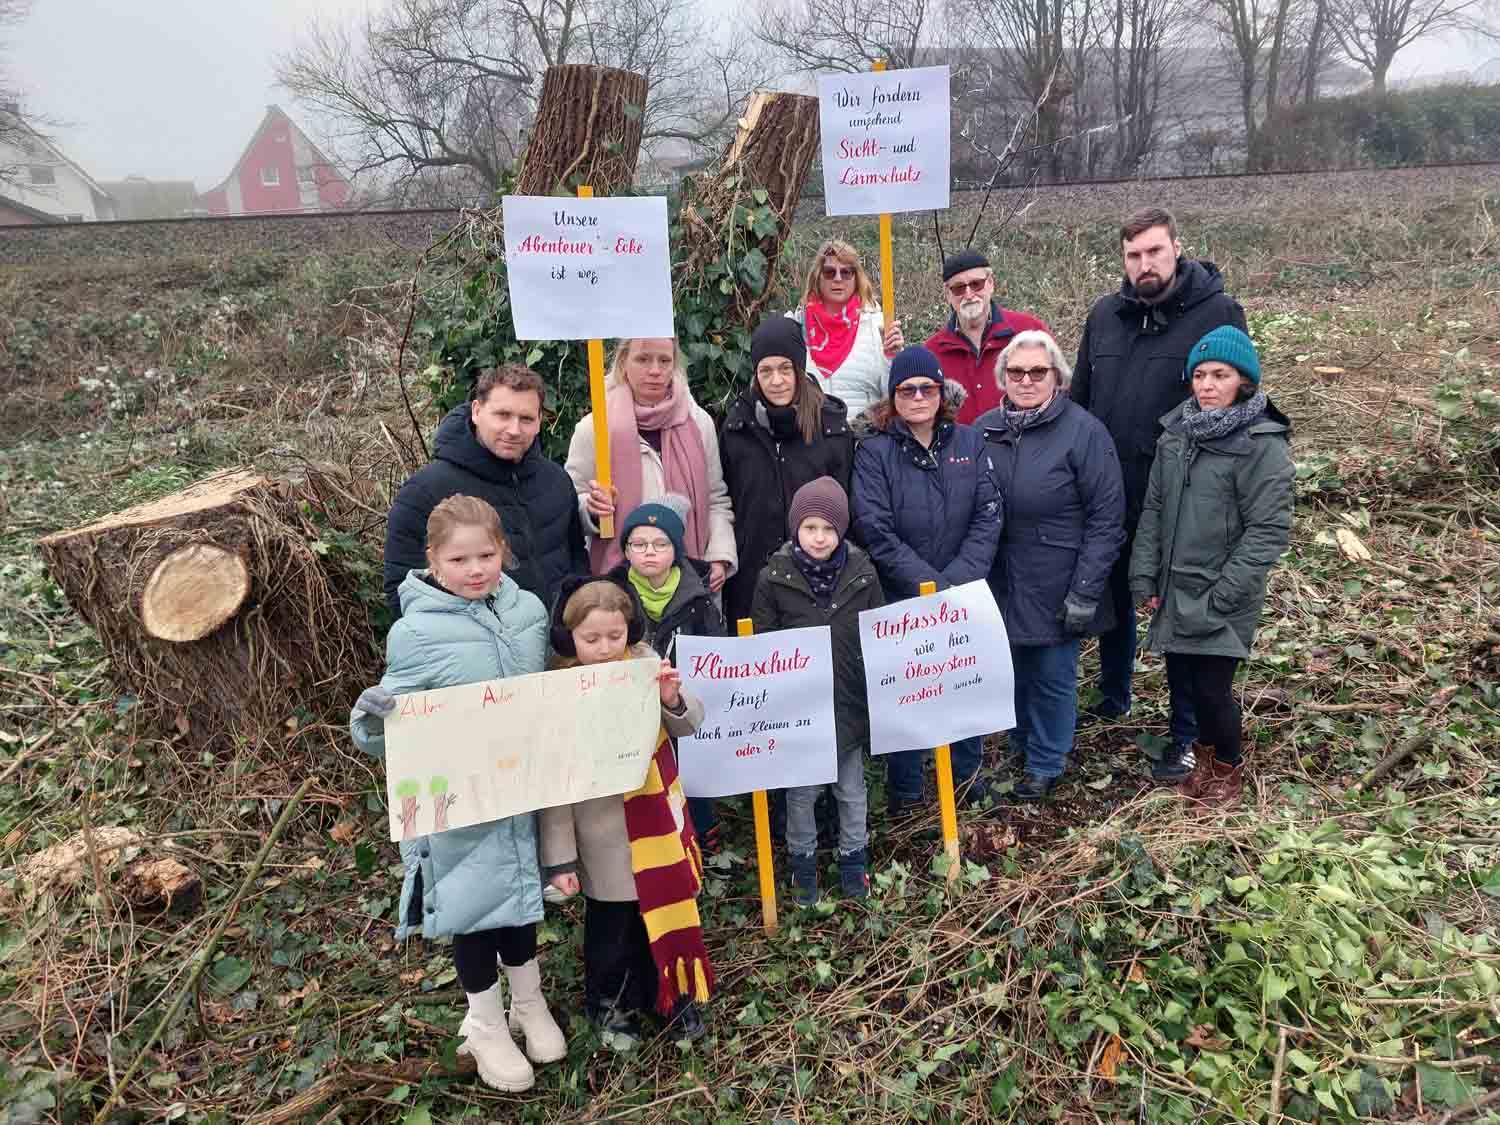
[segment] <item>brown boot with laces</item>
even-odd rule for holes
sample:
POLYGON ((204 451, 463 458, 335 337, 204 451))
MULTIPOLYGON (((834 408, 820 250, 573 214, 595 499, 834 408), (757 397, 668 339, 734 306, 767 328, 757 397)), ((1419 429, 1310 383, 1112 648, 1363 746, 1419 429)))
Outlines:
POLYGON ((1178 784, 1177 791, 1181 796, 1191 799, 1199 799, 1205 784, 1209 781, 1215 762, 1213 749, 1195 741, 1190 748, 1194 758, 1193 769, 1186 778, 1178 784))

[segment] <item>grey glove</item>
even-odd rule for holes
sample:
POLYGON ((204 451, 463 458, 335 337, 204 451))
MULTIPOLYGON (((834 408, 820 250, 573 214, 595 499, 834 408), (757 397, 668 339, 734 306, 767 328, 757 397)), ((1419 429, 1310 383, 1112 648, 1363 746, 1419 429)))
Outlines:
POLYGON ((1069 594, 1065 599, 1062 611, 1059 616, 1066 633, 1076 636, 1086 634, 1092 623, 1098 607, 1097 601, 1085 599, 1069 594))
POLYGON ((353 709, 381 717, 387 716, 395 711, 397 704, 396 697, 381 686, 377 685, 365 689, 358 698, 353 709))

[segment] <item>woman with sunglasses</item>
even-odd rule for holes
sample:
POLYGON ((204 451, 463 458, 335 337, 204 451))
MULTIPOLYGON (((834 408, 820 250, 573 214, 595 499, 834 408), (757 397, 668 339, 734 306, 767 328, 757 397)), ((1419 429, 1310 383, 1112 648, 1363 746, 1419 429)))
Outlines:
POLYGON ((995 377, 1001 404, 977 420, 991 454, 1004 507, 1003 532, 989 580, 1005 622, 1014 668, 1016 727, 1009 733, 1010 754, 1025 771, 1012 793, 1020 801, 1048 798, 1065 768, 1075 733, 1080 638, 1114 627, 1112 600, 1105 596, 1109 574, 1124 542, 1122 474, 1113 441, 1103 424, 1068 398, 1071 368, 1050 334, 1035 330, 1018 333, 1000 354, 995 377))
POLYGON ((841 240, 829 239, 819 249, 806 280, 801 305, 786 315, 801 323, 808 353, 808 371, 817 376, 821 391, 844 402, 851 420, 884 398, 891 358, 905 345, 899 320, 886 327, 870 281, 853 246, 841 240))
MULTIPOLYGON (((1001 512, 994 469, 981 432, 955 421, 955 401, 963 394, 944 395, 948 387, 936 357, 924 347, 906 347, 894 357, 888 383, 889 395, 870 412, 874 432, 856 446, 852 492, 853 522, 878 571, 887 603, 917 596, 921 582, 935 581, 939 589, 988 578, 1001 532, 1001 512)), ((923 804, 926 751, 887 754, 889 814, 894 817, 913 812, 923 804)), ((983 739, 975 737, 951 744, 954 784, 968 786, 964 800, 974 804, 989 794, 978 775, 983 739)))

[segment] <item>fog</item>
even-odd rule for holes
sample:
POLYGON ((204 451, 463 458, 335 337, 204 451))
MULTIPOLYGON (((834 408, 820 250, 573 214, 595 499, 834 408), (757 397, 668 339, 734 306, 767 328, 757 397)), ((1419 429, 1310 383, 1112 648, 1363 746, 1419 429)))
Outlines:
MULTIPOLYGON (((97 179, 117 179, 136 174, 155 179, 193 179, 200 191, 213 187, 228 174, 270 102, 278 102, 316 138, 320 130, 275 85, 272 62, 276 52, 289 47, 311 18, 349 18, 381 0, 258 0, 248 5, 196 0, 34 0, 30 19, 10 33, 10 69, 25 96, 25 108, 56 123, 51 130, 63 151, 97 179)), ((1399 55, 1392 74, 1396 78, 1474 67, 1500 53, 1500 46, 1485 49, 1459 39, 1421 42, 1399 55)), ((732 0, 710 0, 717 9, 728 12, 732 0)))

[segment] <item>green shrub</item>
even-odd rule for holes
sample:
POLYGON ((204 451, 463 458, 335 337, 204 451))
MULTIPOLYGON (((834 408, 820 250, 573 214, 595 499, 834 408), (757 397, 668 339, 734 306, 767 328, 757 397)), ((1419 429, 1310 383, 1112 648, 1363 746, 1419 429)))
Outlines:
POLYGON ((1449 85, 1414 91, 1391 92, 1379 97, 1369 93, 1319 101, 1282 110, 1262 127, 1259 156, 1263 167, 1273 170, 1290 170, 1364 166, 1387 167, 1396 165, 1500 159, 1500 86, 1449 85))

